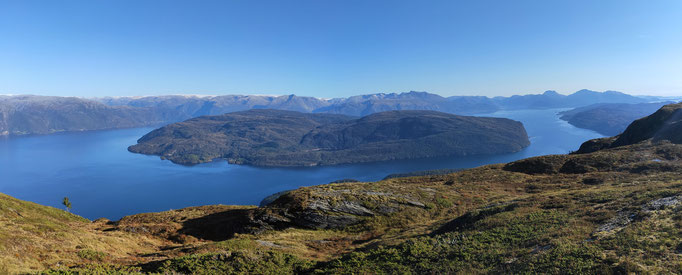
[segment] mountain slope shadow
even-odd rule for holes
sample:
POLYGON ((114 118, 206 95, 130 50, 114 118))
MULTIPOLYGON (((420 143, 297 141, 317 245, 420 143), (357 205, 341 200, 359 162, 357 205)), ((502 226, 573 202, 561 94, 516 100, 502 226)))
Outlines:
POLYGON ((249 209, 234 209, 221 212, 219 212, 196 218, 187 220, 182 223, 182 227, 179 231, 179 233, 195 237, 199 239, 214 241, 221 241, 229 239, 235 236, 236 233, 247 233, 250 222, 250 215, 253 211, 249 209))

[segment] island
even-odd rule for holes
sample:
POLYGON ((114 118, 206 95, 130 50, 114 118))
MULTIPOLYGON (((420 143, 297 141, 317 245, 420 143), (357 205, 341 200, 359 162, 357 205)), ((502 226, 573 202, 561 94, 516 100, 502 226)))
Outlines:
POLYGON ((129 152, 158 155, 175 163, 189 165, 212 161, 216 159, 226 159, 229 163, 263 166, 310 166, 435 157, 509 153, 519 151, 531 144, 522 123, 502 118, 461 116, 434 111, 423 111, 409 110, 380 112, 359 118, 342 115, 302 113, 291 111, 264 109, 257 109, 214 116, 204 116, 173 124, 154 130, 138 140, 138 144, 129 147, 129 152))

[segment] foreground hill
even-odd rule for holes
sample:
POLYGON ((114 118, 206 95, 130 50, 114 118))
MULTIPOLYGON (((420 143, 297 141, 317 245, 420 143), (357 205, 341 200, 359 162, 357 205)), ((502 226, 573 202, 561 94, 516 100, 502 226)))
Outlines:
POLYGON ((489 165, 448 174, 386 179, 378 182, 347 182, 300 188, 284 193, 263 207, 241 206, 204 206, 129 216, 115 222, 97 221, 91 224, 66 212, 0 196, 2 249, 0 267, 9 272, 30 270, 41 266, 55 273, 101 274, 107 272, 121 274, 159 273, 166 274, 433 274, 472 273, 517 274, 521 273, 582 274, 669 274, 682 272, 682 161, 682 142, 677 137, 676 117, 682 109, 681 105, 668 105, 655 114, 632 124, 627 143, 582 154, 541 156, 503 164, 489 165))
POLYGON ((169 125, 153 131, 139 139, 137 144, 128 148, 132 152, 159 155, 176 163, 195 164, 221 158, 226 159, 232 163, 268 166, 301 166, 324 165, 444 156, 458 156, 480 154, 494 154, 516 152, 529 145, 528 137, 521 123, 506 119, 458 116, 434 111, 394 111, 378 113, 357 119, 345 116, 328 114, 309 114, 277 110, 251 110, 215 116, 201 117, 169 125))
POLYGON ((619 104, 616 103, 596 104, 577 108, 568 111, 562 112, 560 118, 579 128, 583 128, 592 130, 604 135, 609 136, 617 135, 624 131, 629 124, 635 120, 653 113, 663 106, 673 102, 662 102, 658 103, 619 104))
POLYGON ((0 193, 0 274, 5 274, 37 272, 43 270, 47 267, 71 266, 91 262, 106 261, 121 264, 135 264, 138 260, 136 255, 153 252, 158 250, 169 242, 154 238, 117 231, 105 231, 111 227, 100 221, 94 222, 58 209, 16 199, 0 193))

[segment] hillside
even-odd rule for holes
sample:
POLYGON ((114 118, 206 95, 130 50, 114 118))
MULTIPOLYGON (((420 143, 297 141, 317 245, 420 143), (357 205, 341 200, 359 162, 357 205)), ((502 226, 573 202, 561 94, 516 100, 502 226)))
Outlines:
POLYGON ((615 103, 595 104, 583 107, 576 108, 572 110, 562 112, 560 118, 577 127, 592 130, 607 136, 613 136, 622 133, 630 123, 639 118, 652 114, 661 107, 672 102, 662 102, 659 103, 619 104, 615 103))
POLYGON ((299 166, 324 165, 444 156, 454 156, 516 152, 529 145, 528 138, 522 124, 508 119, 459 116, 431 111, 394 111, 377 113, 357 119, 339 115, 323 114, 309 114, 277 110, 252 110, 216 116, 207 116, 169 125, 153 131, 139 139, 137 144, 128 148, 132 152, 159 155, 176 163, 193 164, 210 161, 220 157, 234 163, 267 166, 299 166))
POLYGON ((588 153, 608 148, 612 148, 635 144, 645 141, 656 142, 670 142, 678 144, 682 143, 682 102, 675 104, 669 104, 662 107, 654 113, 646 117, 637 120, 631 123, 620 135, 612 137, 593 140, 584 143, 576 153, 588 153))
POLYGON ((57 132, 72 131, 97 130, 119 128, 138 127, 157 124, 163 121, 152 109, 121 106, 108 106, 95 101, 71 97, 20 96, 0 97, 0 135, 48 134, 57 132))
POLYGON ((93 262, 105 261, 118 264, 135 264, 138 260, 136 255, 150 253, 169 243, 158 239, 151 239, 144 236, 115 231, 106 231, 110 226, 104 221, 91 222, 86 219, 62 210, 16 199, 0 193, 0 274, 5 274, 19 272, 38 272, 48 267, 69 266, 93 262))

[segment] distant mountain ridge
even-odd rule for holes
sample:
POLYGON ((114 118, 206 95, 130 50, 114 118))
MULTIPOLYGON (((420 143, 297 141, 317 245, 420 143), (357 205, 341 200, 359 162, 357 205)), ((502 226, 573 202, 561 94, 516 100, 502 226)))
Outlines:
POLYGON ((89 99, 79 98, 34 96, 0 96, 0 135, 45 134, 64 131, 77 131, 135 127, 176 122, 205 115, 217 115, 232 112, 254 109, 275 109, 311 113, 326 113, 356 116, 365 116, 373 113, 396 110, 430 110, 462 115, 486 114, 501 110, 552 108, 573 108, 596 103, 635 103, 650 102, 651 98, 646 99, 617 92, 608 91, 603 93, 586 90, 582 90, 570 95, 562 95, 552 91, 548 91, 542 94, 506 97, 464 96, 444 97, 426 92, 382 93, 331 99, 324 99, 292 95, 277 96, 255 95, 192 96, 177 95, 136 97, 110 97, 89 99))
POLYGON ((412 110, 379 112, 358 119, 342 115, 330 114, 314 114, 268 109, 243 111, 214 116, 204 116, 173 124, 154 130, 138 140, 138 144, 128 147, 131 152, 156 155, 180 164, 196 164, 222 158, 232 163, 265 166, 310 166, 447 156, 458 156, 517 152, 531 144, 522 123, 502 118, 468 117, 433 111, 420 111, 412 110))
POLYGON ((235 95, 198 97, 178 96, 145 97, 127 100, 104 98, 99 100, 111 106, 124 105, 139 107, 150 107, 173 108, 181 112, 185 111, 185 119, 202 115, 212 115, 235 111, 239 111, 251 109, 278 109, 304 112, 341 114, 355 116, 364 116, 372 113, 395 110, 431 110, 463 115, 482 114, 503 110, 559 108, 571 108, 598 103, 642 103, 650 100, 613 91, 599 92, 587 90, 582 90, 570 95, 561 95, 554 91, 548 91, 542 94, 528 95, 517 95, 509 97, 462 96, 443 97, 436 94, 414 91, 403 93, 382 93, 354 96, 346 98, 324 99, 291 95, 281 96, 235 95))
POLYGON ((569 95, 562 95, 554 91, 547 91, 542 94, 505 97, 496 97, 492 99, 503 109, 535 109, 558 108, 572 108, 600 103, 639 103, 648 102, 648 100, 641 98, 614 91, 598 92, 584 89, 569 95))

